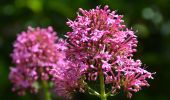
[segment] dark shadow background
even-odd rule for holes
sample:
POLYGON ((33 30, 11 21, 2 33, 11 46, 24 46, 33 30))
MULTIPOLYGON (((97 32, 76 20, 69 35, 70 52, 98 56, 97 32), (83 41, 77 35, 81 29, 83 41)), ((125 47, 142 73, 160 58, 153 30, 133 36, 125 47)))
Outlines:
MULTIPOLYGON (((138 31, 137 34, 139 42, 138 47, 138 51, 135 55, 135 58, 140 58, 144 64, 146 64, 148 70, 152 72, 157 72, 154 80, 149 80, 150 86, 149 88, 145 88, 141 91, 135 94, 132 98, 132 100, 170 100, 170 0, 0 0, 0 100, 43 100, 43 95, 40 93, 41 96, 34 95, 28 93, 26 96, 20 97, 16 94, 18 93, 11 92, 12 85, 8 79, 9 67, 12 65, 10 56, 9 56, 12 51, 12 45, 15 39, 17 34, 24 30, 29 26, 37 27, 38 26, 42 27, 53 26, 60 36, 63 37, 63 34, 70 30, 66 25, 67 18, 71 19, 75 19, 76 13, 80 7, 84 9, 91 9, 96 7, 96 5, 101 5, 102 7, 106 4, 109 5, 111 10, 117 10, 118 14, 123 14, 126 25, 130 28, 132 27, 135 31, 138 31)), ((73 100, 100 100, 95 97, 85 94, 78 94, 73 100)), ((109 98, 109 100, 127 100, 122 93, 117 96, 109 98)))

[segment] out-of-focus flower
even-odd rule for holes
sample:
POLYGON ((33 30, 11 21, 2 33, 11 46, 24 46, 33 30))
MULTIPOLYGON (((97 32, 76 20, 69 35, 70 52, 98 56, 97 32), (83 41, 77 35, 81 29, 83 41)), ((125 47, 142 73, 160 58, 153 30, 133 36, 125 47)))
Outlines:
POLYGON ((97 80, 99 75, 102 74, 104 75, 105 83, 108 84, 112 84, 112 89, 111 91, 113 95, 120 90, 123 86, 125 92, 128 92, 128 97, 132 97, 130 92, 136 92, 140 90, 144 86, 148 86, 146 79, 153 78, 151 73, 141 68, 141 64, 140 60, 135 61, 131 58, 133 57, 133 53, 136 52, 137 41, 136 37, 137 37, 131 29, 129 29, 123 24, 122 15, 117 15, 114 10, 111 12, 108 8, 108 6, 105 6, 104 9, 100 9, 97 5, 96 9, 92 9, 88 11, 80 8, 77 18, 73 21, 69 20, 67 23, 72 29, 72 31, 67 33, 67 37, 68 45, 67 57, 70 61, 78 63, 79 67, 80 68, 84 67, 84 70, 80 74, 86 76, 85 81, 93 81, 97 80))
POLYGON ((63 40, 58 38, 56 32, 53 31, 52 27, 44 28, 38 28, 40 27, 34 28, 28 27, 28 29, 26 32, 22 32, 22 33, 18 35, 17 39, 14 44, 14 49, 12 54, 11 54, 13 62, 16 66, 17 67, 12 67, 11 70, 9 77, 9 78, 14 85, 13 89, 14 91, 18 91, 18 93, 22 95, 26 89, 31 89, 31 92, 33 92, 37 91, 35 86, 34 83, 35 83, 39 80, 49 80, 49 71, 52 67, 56 67, 59 60, 63 58, 63 50, 66 49, 65 44, 63 40))
POLYGON ((68 99, 72 99, 72 95, 77 91, 81 91, 82 93, 84 86, 82 78, 81 80, 82 76, 81 73, 81 69, 79 68, 78 67, 76 64, 65 60, 65 61, 61 62, 63 63, 57 64, 59 65, 55 68, 53 68, 50 72, 50 73, 53 77, 53 79, 52 79, 54 83, 56 92, 58 96, 60 96, 65 97, 63 98, 70 100, 68 99))

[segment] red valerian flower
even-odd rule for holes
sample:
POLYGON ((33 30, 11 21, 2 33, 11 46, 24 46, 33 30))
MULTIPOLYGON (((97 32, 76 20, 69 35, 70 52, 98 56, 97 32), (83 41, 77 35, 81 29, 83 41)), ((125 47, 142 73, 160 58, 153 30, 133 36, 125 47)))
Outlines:
POLYGON ((30 89, 32 93, 33 92, 37 92, 37 89, 34 84, 39 80, 49 80, 49 72, 51 68, 57 66, 57 62, 63 57, 63 50, 66 49, 64 45, 64 41, 62 39, 58 38, 56 32, 53 31, 52 27, 45 28, 41 28, 37 27, 37 28, 28 27, 28 30, 18 35, 17 39, 14 44, 14 49, 12 54, 11 55, 13 62, 16 66, 17 67, 12 67, 9 76, 9 78, 14 85, 13 90, 14 91, 18 91, 19 94, 22 95, 24 94, 26 89, 30 89))
POLYGON ((97 80, 100 74, 104 75, 105 84, 112 84, 111 92, 113 95, 118 92, 121 88, 126 92, 128 97, 131 97, 131 92, 136 92, 140 90, 144 86, 149 86, 146 79, 153 78, 151 73, 142 68, 141 67, 141 61, 136 59, 136 61, 132 59, 134 51, 136 53, 137 41, 137 36, 135 35, 133 30, 129 29, 123 24, 122 15, 118 15, 115 11, 110 11, 106 5, 103 10, 97 6, 96 9, 92 9, 88 11, 80 8, 77 17, 74 21, 69 20, 67 23, 68 26, 72 28, 72 31, 67 33, 66 38, 67 36, 68 45, 67 58, 72 61, 78 63, 80 68, 85 66, 84 71, 80 72, 86 77, 84 81, 93 81, 97 80))

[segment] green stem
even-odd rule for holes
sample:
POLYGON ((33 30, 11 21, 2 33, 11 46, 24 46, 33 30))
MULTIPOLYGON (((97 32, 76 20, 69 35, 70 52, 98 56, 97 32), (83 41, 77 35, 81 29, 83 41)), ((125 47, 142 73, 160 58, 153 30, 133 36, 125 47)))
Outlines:
POLYGON ((104 80, 104 76, 102 72, 102 68, 100 71, 99 77, 100 81, 100 96, 101 100, 107 100, 107 95, 105 93, 105 87, 104 80))
POLYGON ((49 86, 47 82, 48 81, 43 80, 42 82, 42 86, 44 90, 45 100, 51 100, 51 96, 49 90, 49 86))

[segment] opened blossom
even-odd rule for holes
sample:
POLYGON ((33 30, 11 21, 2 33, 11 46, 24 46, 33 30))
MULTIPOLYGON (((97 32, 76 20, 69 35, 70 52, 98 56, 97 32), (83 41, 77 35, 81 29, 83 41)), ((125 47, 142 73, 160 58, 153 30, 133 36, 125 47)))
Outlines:
MULTIPOLYGON (((96 9, 92 9, 88 11, 80 8, 77 17, 74 21, 70 20, 67 23, 68 26, 71 27, 72 31, 67 33, 66 38, 67 36, 68 45, 67 58, 73 62, 78 63, 78 68, 82 68, 85 69, 81 72, 81 76, 85 76, 84 81, 95 81, 102 77, 103 75, 104 79, 104 83, 107 85, 112 85, 112 88, 110 90, 113 95, 118 93, 122 88, 129 98, 131 97, 133 92, 136 92, 142 89, 143 86, 149 86, 147 79, 153 79, 152 74, 143 68, 140 60, 136 60, 132 59, 133 57, 133 53, 136 52, 137 42, 137 37, 132 29, 129 29, 123 24, 124 20, 122 20, 123 15, 119 15, 114 11, 110 11, 106 5, 103 9, 97 6, 96 9)), ((105 91, 108 92, 110 91, 105 91)))
POLYGON ((44 80, 49 81, 50 75, 49 77, 49 72, 53 67, 57 66, 57 61, 59 61, 59 59, 62 59, 63 53, 62 51, 65 49, 64 42, 63 40, 58 38, 56 32, 53 31, 52 27, 45 28, 41 28, 37 27, 37 28, 28 27, 28 30, 20 33, 17 37, 17 39, 14 44, 14 49, 11 55, 13 62, 15 65, 15 67, 11 67, 11 71, 9 75, 9 78, 13 84, 14 85, 12 90, 18 92, 18 94, 23 95, 25 94, 25 90, 29 90, 34 93, 38 91, 38 89, 35 84, 39 83, 39 81, 44 80))

